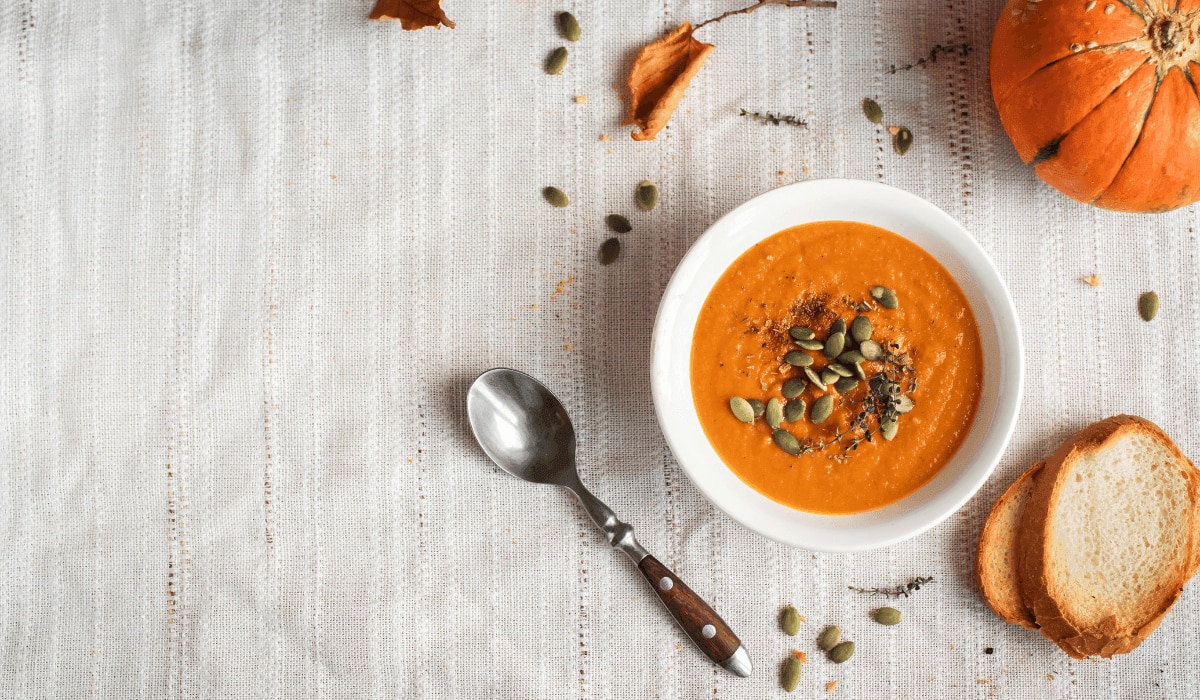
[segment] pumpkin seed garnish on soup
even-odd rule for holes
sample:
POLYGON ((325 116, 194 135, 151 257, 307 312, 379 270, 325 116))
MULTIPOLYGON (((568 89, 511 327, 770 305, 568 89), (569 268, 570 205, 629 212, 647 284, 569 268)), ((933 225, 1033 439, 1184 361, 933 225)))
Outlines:
POLYGON ((731 411, 736 418, 745 423, 753 423, 755 418, 753 410, 748 401, 740 397, 731 397, 729 403, 731 411))

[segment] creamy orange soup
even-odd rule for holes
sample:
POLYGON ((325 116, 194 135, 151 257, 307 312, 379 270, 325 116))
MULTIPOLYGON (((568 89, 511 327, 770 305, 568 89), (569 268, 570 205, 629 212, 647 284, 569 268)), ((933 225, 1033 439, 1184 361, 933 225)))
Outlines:
MULTIPOLYGON (((828 514, 849 514, 883 507, 909 495, 929 481, 957 452, 976 415, 983 372, 982 349, 974 314, 958 284, 941 264, 918 246, 887 230, 855 222, 830 221, 802 225, 779 232, 749 249, 725 271, 706 299, 696 324, 690 370, 693 398, 703 429, 719 456, 742 480, 771 499, 800 510, 828 514), (804 350, 788 329, 810 327, 818 343, 827 340, 838 318, 849 324, 861 314, 872 324, 871 337, 891 358, 857 363, 828 358, 823 350, 804 350), (804 417, 779 425, 806 450, 796 456, 785 451, 764 416, 744 423, 731 408, 731 397, 766 403, 774 396, 784 407, 783 383, 797 377, 807 384, 798 398, 807 406, 804 417), (854 368, 855 386, 819 388, 806 378, 803 369, 782 360, 788 352, 798 350, 812 356, 812 371, 854 368), (819 426, 811 421, 814 404, 826 394, 834 397, 831 415, 819 426), (886 308, 869 291, 880 286, 891 290, 899 301, 895 309, 886 308), (880 429, 887 416, 896 422, 894 437, 884 440, 880 429), (886 397, 896 391, 908 397, 906 405, 886 397)), ((845 352, 860 347, 847 330, 845 352)))

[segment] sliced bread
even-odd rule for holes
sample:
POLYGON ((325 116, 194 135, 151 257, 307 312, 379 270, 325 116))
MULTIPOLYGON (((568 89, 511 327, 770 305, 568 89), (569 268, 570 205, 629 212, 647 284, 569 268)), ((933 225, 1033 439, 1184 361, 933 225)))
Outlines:
POLYGON ((1096 655, 1107 657, 1132 650, 1156 627, 1179 596, 1195 565, 1198 472, 1167 435, 1153 423, 1133 416, 1117 416, 1090 425, 1065 443, 1049 458, 1034 483, 1019 526, 1019 575, 1021 594, 1042 633, 1076 659, 1096 655))
POLYGON ((998 616, 1007 622, 1032 629, 1037 628, 1033 617, 1023 600, 1018 576, 1019 524, 1033 487, 1034 478, 1044 466, 1044 461, 1039 461, 1022 474, 1000 497, 992 508, 980 536, 975 563, 975 580, 983 599, 998 616))

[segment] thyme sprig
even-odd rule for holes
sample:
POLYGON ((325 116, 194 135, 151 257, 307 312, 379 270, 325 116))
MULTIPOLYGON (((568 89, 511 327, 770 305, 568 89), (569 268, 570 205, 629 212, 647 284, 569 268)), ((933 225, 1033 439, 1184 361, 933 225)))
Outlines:
POLYGON ((900 71, 907 71, 918 67, 922 67, 929 63, 936 62, 939 56, 950 55, 956 54, 963 57, 969 55, 973 48, 967 43, 958 43, 960 44, 944 45, 938 44, 933 47, 927 57, 920 57, 915 62, 900 66, 893 64, 884 72, 890 74, 894 74, 900 71))
POLYGON ((695 31, 709 24, 718 22, 728 17, 741 14, 748 14, 768 5, 778 5, 786 7, 804 7, 835 8, 837 3, 833 0, 760 0, 754 4, 747 7, 726 12, 716 17, 706 20, 695 26, 695 31))
POLYGON ((740 110, 740 116, 747 117, 757 121, 767 122, 775 125, 788 124, 803 128, 807 128, 807 123, 803 120, 795 116, 780 114, 774 114, 769 112, 763 113, 749 111, 744 108, 740 110))
POLYGON ((933 581, 933 577, 917 577, 912 579, 905 584, 901 584, 891 588, 861 588, 853 586, 848 586, 849 590, 858 593, 880 595, 887 597, 908 597, 913 593, 920 590, 921 586, 929 583, 933 581))

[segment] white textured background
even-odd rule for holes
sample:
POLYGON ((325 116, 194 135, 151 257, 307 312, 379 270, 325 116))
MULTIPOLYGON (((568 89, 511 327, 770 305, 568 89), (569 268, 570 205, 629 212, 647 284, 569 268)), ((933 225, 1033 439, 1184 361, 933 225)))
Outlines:
POLYGON ((990 503, 1013 477, 1086 421, 1124 411, 1156 420, 1193 456, 1199 451, 1200 250, 1196 207, 1162 216, 1115 215, 1075 204, 1038 183, 1013 154, 990 102, 986 65, 998 0, 846 1, 838 10, 768 9, 702 30, 718 48, 659 140, 636 145, 619 124, 618 84, 636 48, 681 21, 705 19, 740 2, 444 0, 456 30, 408 32, 366 20, 370 2, 58 2, 8 0, 0 11, 0 697, 760 698, 778 696, 777 668, 793 645, 811 652, 819 626, 837 621, 859 645, 854 660, 838 668, 811 654, 798 697, 825 697, 825 681, 839 680, 833 698, 1200 698, 1200 595, 1190 589, 1156 634, 1134 654, 1107 662, 1073 662, 1034 634, 1004 625, 983 606, 969 579, 974 542, 990 503), (1028 343, 1027 400, 1011 450, 983 492, 947 523, 906 544, 859 556, 824 556, 783 548, 749 533, 704 502, 671 459, 652 416, 647 376, 649 333, 660 294, 676 262, 708 223, 746 199, 785 182, 830 176, 876 179, 925 196, 961 220, 990 253, 1013 289, 1028 343), (477 371, 509 364, 540 376, 565 400, 578 424, 583 479, 638 531, 643 544, 711 600, 752 650, 758 673, 743 681, 709 665, 676 629, 627 561, 610 549, 567 494, 514 481, 489 465, 464 432, 463 390, 477 371), (893 584, 921 574, 938 580, 901 605, 906 623, 885 631, 865 616, 878 601, 848 594, 845 586, 893 584), (569 6, 585 29, 562 76, 544 76, 539 66, 558 39, 552 16, 569 6), (915 148, 901 159, 858 107, 868 94, 915 134, 915 148), (594 261, 608 212, 625 212, 635 224, 618 264, 604 269, 594 261), (974 53, 896 76, 881 72, 942 44, 969 42, 974 53), (764 125, 737 117, 739 107, 801 115, 810 128, 764 125), (787 601, 809 619, 796 641, 779 634, 773 619, 787 601), (1149 326, 1136 317, 1136 295, 1151 287, 1163 296, 1160 318, 1149 326), (644 177, 660 183, 660 208, 636 212, 632 188, 644 177), (550 183, 568 192, 572 207, 552 210, 538 195, 550 183), (1078 281, 1094 271, 1105 277, 1099 290, 1078 281))

